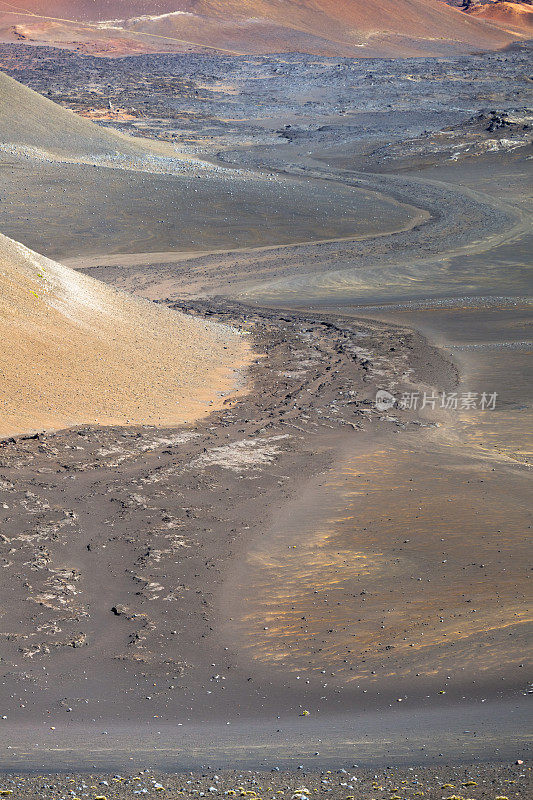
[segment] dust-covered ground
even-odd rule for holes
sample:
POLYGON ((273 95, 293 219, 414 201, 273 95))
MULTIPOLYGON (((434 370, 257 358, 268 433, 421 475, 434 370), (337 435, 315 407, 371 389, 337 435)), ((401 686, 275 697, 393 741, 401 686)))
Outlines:
MULTIPOLYGON (((6 597, 3 608, 2 657, 5 666, 4 687, 9 690, 2 706, 10 724, 58 718, 62 724, 99 717, 108 721, 149 717, 170 720, 178 713, 194 719, 206 714, 260 712, 266 685, 244 671, 228 637, 222 635, 223 620, 217 609, 227 567, 265 525, 272 511, 294 495, 298 485, 328 466, 339 443, 350 442, 369 427, 422 430, 431 423, 408 414, 382 416, 372 404, 377 384, 392 391, 422 382, 453 386, 454 371, 414 334, 375 323, 354 324, 335 318, 319 318, 226 308, 223 312, 211 305, 185 306, 242 327, 254 342, 258 357, 252 372, 253 388, 248 396, 227 401, 227 409, 183 430, 88 428, 3 441, 1 449, 3 574, 6 597)), ((293 704, 295 712, 322 690, 319 671, 313 685, 302 683, 303 696, 293 694, 281 676, 271 675, 272 701, 281 709, 293 704)), ((329 705, 344 704, 333 688, 329 705)), ((228 617, 228 601, 222 601, 228 617)))
MULTIPOLYGON (((450 763, 497 754, 510 760, 527 752, 527 679, 523 672, 524 632, 516 619, 512 644, 506 637, 508 603, 520 603, 515 560, 526 562, 525 544, 510 529, 505 540, 492 530, 482 552, 498 547, 498 559, 479 564, 479 539, 427 537, 414 545, 388 529, 384 518, 365 514, 342 533, 323 526, 339 523, 334 466, 358 457, 362 495, 372 493, 371 454, 398 438, 426 450, 439 430, 439 414, 398 409, 380 412, 374 403, 377 386, 392 392, 449 391, 457 385, 456 369, 409 329, 330 315, 255 310, 222 300, 179 304, 179 309, 231 322, 253 339, 258 356, 250 374, 253 389, 202 423, 181 430, 87 428, 4 441, 1 457, 2 539, 5 597, 2 634, 4 766, 13 769, 116 769, 131 760, 172 770, 175 763, 197 767, 211 758, 223 766, 267 764, 286 769, 297 760, 339 766, 354 753, 363 764, 444 758, 450 763), (466 567, 471 591, 449 593, 450 586, 461 586, 466 567), (468 632, 464 649, 459 631, 468 632), (493 604, 493 592, 505 602, 493 604)), ((487 503, 496 486, 481 483, 479 501, 487 503)), ((415 485, 410 503, 419 504, 423 486, 415 485)))
MULTIPOLYGON (((2 48, 0 65, 20 80, 101 123, 171 141, 217 170, 194 204, 171 175, 148 201, 137 176, 102 173, 95 197, 81 191, 82 223, 63 225, 77 215, 56 166, 18 163, 20 182, 12 183, 14 164, 4 156, 2 226, 106 282, 181 310, 232 323, 254 343, 257 359, 250 371, 250 392, 195 426, 181 429, 85 428, 4 442, 0 465, 5 600, 1 645, 6 769, 126 771, 127 763, 174 772, 188 767, 346 769, 348 773, 312 774, 299 794, 300 777, 256 782, 305 797, 316 789, 338 797, 413 797, 465 798, 528 797, 529 770, 509 766, 527 753, 529 737, 528 609, 530 570, 527 535, 530 528, 528 423, 530 403, 530 125, 527 49, 447 60, 355 61, 304 57, 233 59, 160 56, 108 61, 20 46, 2 48), (420 403, 377 411, 376 389, 419 398, 420 403), (231 171, 270 180, 273 192, 261 198, 253 180, 241 196, 231 171), (387 779, 382 765, 402 763, 407 771, 387 779), (167 214, 169 192, 178 198, 183 215, 167 214), (479 408, 482 394, 498 394, 494 409, 479 408), (216 194, 222 185, 235 194, 229 206, 216 194), (143 205, 121 205, 138 190, 143 205), (352 770, 351 764, 372 765, 372 775, 352 770), (28 198, 48 195, 22 215, 28 198), (493 766, 454 768, 475 761, 493 766)), ((146 778, 138 790, 107 778, 71 784, 79 795, 129 796, 134 791, 185 793, 268 791, 222 772, 220 778, 146 778)), ((70 791, 66 778, 36 796, 70 791)))

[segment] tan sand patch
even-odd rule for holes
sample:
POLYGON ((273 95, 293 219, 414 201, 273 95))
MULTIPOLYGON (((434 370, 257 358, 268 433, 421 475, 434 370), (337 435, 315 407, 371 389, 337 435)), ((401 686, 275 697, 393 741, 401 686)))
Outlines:
POLYGON ((192 420, 223 404, 222 394, 236 387, 236 370, 248 361, 248 346, 232 328, 183 315, 147 301, 134 299, 31 251, 19 243, 0 235, 0 336, 3 344, 0 353, 0 436, 46 428, 60 428, 83 423, 176 425, 192 420))

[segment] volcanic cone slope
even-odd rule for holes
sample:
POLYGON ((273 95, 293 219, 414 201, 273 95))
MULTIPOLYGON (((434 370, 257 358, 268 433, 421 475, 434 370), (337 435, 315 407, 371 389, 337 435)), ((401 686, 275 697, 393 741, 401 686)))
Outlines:
POLYGON ((483 48, 492 49, 504 46, 517 37, 517 33, 471 17, 439 0, 292 0, 141 0, 51 0, 20 0, 15 4, 0 1, 0 36, 9 40, 56 44, 71 47, 75 35, 75 45, 102 52, 126 53, 141 48, 151 51, 187 51, 207 48, 237 54, 292 52, 298 51, 333 56, 395 56, 434 55, 483 48))
POLYGON ((246 360, 246 345, 233 329, 177 313, 155 304, 133 298, 36 253, 0 234, 0 437, 48 427, 56 429, 83 423, 172 425, 193 420, 222 403, 221 393, 235 384, 235 368, 246 360))

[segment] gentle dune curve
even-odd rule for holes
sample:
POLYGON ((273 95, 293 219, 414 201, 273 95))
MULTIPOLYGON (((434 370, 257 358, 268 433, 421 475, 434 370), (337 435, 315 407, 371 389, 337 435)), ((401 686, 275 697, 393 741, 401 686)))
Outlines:
POLYGON ((533 7, 513 2, 499 2, 494 4, 471 7, 468 11, 469 15, 479 20, 486 21, 503 28, 517 30, 526 34, 531 35, 533 28, 533 7))
POLYGON ((57 429, 79 424, 134 424, 173 425, 189 422, 222 405, 222 394, 232 390, 236 383, 236 370, 248 362, 248 346, 233 328, 177 313, 144 300, 137 300, 35 253, 22 245, 0 234, 0 436, 50 428, 57 429))
POLYGON ((143 49, 151 52, 216 50, 237 55, 285 52, 307 52, 321 55, 358 57, 382 55, 397 56, 435 55, 482 48, 497 49, 520 37, 517 33, 474 18, 437 0, 246 0, 80 0, 20 0, 15 4, 0 1, 0 37, 10 41, 22 40, 31 43, 52 43, 67 47, 83 47, 92 52, 118 54, 143 49))

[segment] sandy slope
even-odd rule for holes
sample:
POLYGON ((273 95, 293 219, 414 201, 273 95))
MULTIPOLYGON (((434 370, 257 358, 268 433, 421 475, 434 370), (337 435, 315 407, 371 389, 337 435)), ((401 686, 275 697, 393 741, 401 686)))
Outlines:
POLYGON ((132 0, 118 1, 64 0, 20 0, 16 3, 0 0, 0 34, 3 38, 45 41, 77 47, 127 51, 136 46, 158 50, 206 47, 236 53, 262 53, 288 51, 301 51, 329 55, 410 55, 443 53, 452 48, 497 48, 505 45, 517 35, 466 15, 436 0, 252 0, 132 0))
POLYGON ((99 156, 105 159, 115 158, 119 155, 133 159, 144 159, 148 156, 179 158, 179 154, 168 144, 151 140, 130 137, 119 132, 104 128, 66 109, 28 88, 0 71, 0 144, 13 144, 38 150, 40 155, 47 153, 72 159, 85 159, 89 156, 99 156))
POLYGON ((530 35, 533 30, 533 7, 519 3, 509 2, 498 2, 498 3, 472 7, 469 10, 469 15, 477 19, 481 19, 508 29, 519 30, 530 35))
POLYGON ((295 233, 304 240, 380 234, 411 226, 418 210, 388 197, 359 188, 337 187, 334 203, 328 183, 319 184, 312 194, 298 178, 275 176, 210 164, 190 155, 182 155, 170 143, 130 136, 104 128, 52 102, 0 72, 0 232, 55 260, 130 252, 221 250, 294 242, 295 233), (287 211, 279 214, 281 201, 287 211))
POLYGON ((0 335, 2 342, 0 353, 0 436, 41 428, 58 428, 86 422, 172 424, 192 420, 222 403, 219 391, 231 388, 234 378, 232 368, 245 360, 246 346, 230 328, 190 318, 144 301, 135 300, 32 251, 0 234, 0 335))

